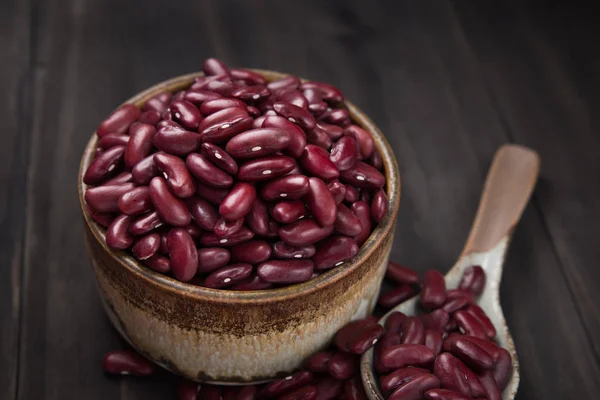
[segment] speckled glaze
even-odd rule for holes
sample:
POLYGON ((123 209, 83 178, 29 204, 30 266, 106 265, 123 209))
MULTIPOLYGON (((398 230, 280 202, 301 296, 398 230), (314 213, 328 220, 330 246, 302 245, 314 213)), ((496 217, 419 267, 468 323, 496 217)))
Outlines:
MULTIPOLYGON (((105 229, 95 223, 85 212, 83 196, 86 186, 82 181, 83 174, 92 160, 97 140, 95 134, 86 146, 79 171, 78 188, 85 229, 85 241, 97 280, 99 292, 107 314, 115 327, 126 340, 142 354, 173 372, 198 381, 230 384, 262 381, 285 375, 297 368, 307 356, 325 347, 339 328, 351 320, 364 317, 374 308, 392 244, 400 197, 400 178, 393 152, 379 129, 357 108, 347 101, 347 106, 354 122, 371 132, 383 159, 389 203, 387 214, 354 258, 308 282, 280 289, 240 292, 211 289, 183 283, 149 269, 126 252, 111 250, 105 243, 105 229)), ((140 106, 153 95, 166 90, 173 92, 189 86, 200 72, 171 79, 150 88, 126 101, 140 106)), ((271 81, 285 75, 276 72, 256 70, 271 81)))

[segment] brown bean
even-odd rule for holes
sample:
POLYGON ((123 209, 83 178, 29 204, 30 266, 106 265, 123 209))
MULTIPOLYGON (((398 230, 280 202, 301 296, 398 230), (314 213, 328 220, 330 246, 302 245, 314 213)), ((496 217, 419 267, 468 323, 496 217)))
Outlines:
POLYGON ((393 346, 400 344, 401 340, 401 335, 394 332, 388 331, 382 336, 375 346, 374 353, 374 362, 373 364, 376 371, 381 374, 390 371, 385 367, 384 367, 382 362, 381 353, 386 349, 393 346))
POLYGON ((95 222, 104 227, 107 228, 115 217, 116 217, 116 215, 112 213, 106 213, 98 212, 96 211, 87 204, 85 205, 86 211, 95 222))

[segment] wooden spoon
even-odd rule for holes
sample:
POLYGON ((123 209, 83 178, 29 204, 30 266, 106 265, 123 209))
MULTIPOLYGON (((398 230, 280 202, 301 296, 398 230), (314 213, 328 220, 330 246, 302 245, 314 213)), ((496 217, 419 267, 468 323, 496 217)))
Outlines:
MULTIPOLYGON (((461 255, 456 263, 445 276, 445 280, 447 288, 456 288, 466 268, 473 265, 480 265, 487 273, 487 282, 484 290, 477 302, 490 318, 497 331, 496 339, 500 345, 508 350, 512 358, 513 371, 508 383, 503 392, 503 400, 514 399, 519 383, 519 367, 516 350, 502 311, 499 300, 499 289, 505 256, 513 230, 520 218, 537 180, 540 162, 538 154, 534 151, 518 145, 503 145, 496 153, 487 177, 477 213, 470 233, 461 255)), ((361 372, 365 390, 370 400, 384 400, 373 365, 373 348, 363 355, 361 362, 361 372)), ((392 311, 400 311, 408 315, 416 315, 418 311, 418 295, 398 305, 378 321, 382 325, 392 311)))

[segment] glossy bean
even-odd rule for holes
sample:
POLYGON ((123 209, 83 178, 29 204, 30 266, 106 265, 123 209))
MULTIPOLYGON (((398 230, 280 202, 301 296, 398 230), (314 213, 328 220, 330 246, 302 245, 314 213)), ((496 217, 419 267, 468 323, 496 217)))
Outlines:
POLYGON ((371 204, 371 213, 375 222, 380 222, 386 214, 388 207, 388 199, 384 189, 380 189, 375 192, 371 204))
POLYGON ((198 130, 202 141, 218 144, 226 141, 238 134, 248 129, 252 126, 253 120, 248 114, 245 108, 231 107, 214 113, 206 117, 200 124, 198 130))
POLYGON ((216 93, 207 90, 199 89, 193 90, 188 90, 184 96, 184 100, 185 100, 194 104, 197 106, 202 104, 210 100, 222 98, 222 96, 216 93))
POLYGON ((382 326, 378 324, 371 324, 360 329, 355 332, 351 339, 348 342, 347 347, 349 352, 355 354, 362 354, 370 348, 374 346, 383 334, 384 330, 382 326))
POLYGON ((361 222, 362 230, 360 234, 354 237, 359 247, 365 242, 370 235, 371 231, 371 224, 370 211, 369 207, 367 203, 363 201, 358 201, 351 205, 351 211, 358 217, 361 222))
POLYGON ((336 205, 340 205, 344 199, 345 197, 346 189, 345 185, 341 183, 337 180, 331 180, 328 184, 327 186, 333 197, 335 201, 336 205))
POLYGON ((209 76, 216 75, 229 75, 230 73, 229 68, 222 61, 215 58, 207 58, 202 65, 202 69, 205 74, 209 76))
POLYGON ((270 258, 272 251, 270 244, 264 240, 251 240, 246 242, 245 242, 231 248, 231 252, 235 260, 239 262, 253 264, 257 264, 267 260, 270 258))
POLYGON ((114 351, 106 353, 103 359, 103 370, 109 374, 127 375, 146 376, 151 375, 155 372, 155 368, 154 364, 144 358, 140 355, 132 351, 122 350, 124 351, 114 351))
POLYGON ((347 207, 343 204, 339 204, 337 207, 336 219, 334 223, 334 227, 335 231, 343 235, 354 237, 358 235, 362 232, 362 227, 360 219, 347 207))
POLYGON ((419 316, 425 327, 434 331, 443 332, 445 327, 448 322, 450 317, 448 313, 441 309, 437 309, 433 311, 419 316))
POLYGON ((315 90, 319 91, 323 99, 331 103, 339 103, 344 101, 344 97, 339 89, 329 84, 321 82, 313 81, 308 81, 310 82, 305 82, 300 85, 300 89, 303 90, 315 89, 315 90))
POLYGON ((261 128, 248 130, 237 135, 228 141, 225 150, 233 157, 239 159, 247 159, 261 157, 275 153, 287 147, 290 140, 290 135, 284 130, 277 128, 261 128))
POLYGON ((461 331, 462 332, 468 335, 478 337, 484 339, 488 337, 485 330, 479 321, 470 313, 464 310, 460 310, 453 315, 461 331))
POLYGON ((231 287, 231 290, 245 291, 252 290, 262 290, 271 288, 273 286, 271 283, 263 281, 258 275, 252 275, 247 278, 239 282, 235 285, 231 287))
POLYGON ((290 245, 299 246, 304 246, 313 244, 320 240, 321 240, 330 235, 333 230, 333 226, 324 227, 320 225, 313 219, 302 219, 286 226, 279 228, 279 234, 282 240, 290 245))
POLYGON ((143 213, 151 210, 153 206, 151 201, 149 188, 145 186, 141 186, 132 189, 121 196, 118 201, 118 205, 121 212, 128 215, 134 215, 143 213))
POLYGON ((471 395, 471 388, 468 380, 468 376, 462 372, 467 368, 460 360, 449 353, 442 353, 436 358, 433 371, 436 376, 440 379, 442 387, 467 395, 471 395))
POLYGON ((500 390, 503 390, 506 386, 512 372, 512 359, 509 352, 503 348, 498 348, 498 355, 495 359, 496 365, 494 368, 493 373, 494 378, 500 390))
POLYGON ((336 178, 340 175, 340 173, 334 163, 329 160, 327 151, 317 146, 309 144, 305 148, 304 152, 300 158, 300 162, 303 168, 312 175, 325 180, 336 178))
POLYGON ((133 177, 131 173, 129 172, 122 172, 103 183, 104 186, 115 185, 119 185, 131 182, 133 181, 133 177))
POLYGON ((300 81, 297 77, 293 76, 289 76, 267 83, 267 87, 273 92, 281 90, 290 90, 297 89, 300 85, 300 81))
POLYGON ((246 105, 243 101, 237 99, 227 98, 223 98, 219 97, 221 98, 212 99, 204 101, 200 106, 199 110, 205 117, 216 112, 229 108, 238 108, 245 109, 246 105))
POLYGON ((308 101, 300 91, 296 90, 287 90, 278 92, 275 99, 279 102, 289 103, 304 109, 308 109, 308 105, 309 105, 308 101))
POLYGON ((309 130, 313 129, 316 125, 316 120, 309 111, 303 108, 297 106, 293 104, 285 102, 277 102, 273 104, 273 109, 280 115, 286 118, 291 122, 296 123, 304 129, 309 130))
POLYGON ((153 126, 155 126, 159 123, 161 119, 161 115, 160 112, 153 110, 149 110, 142 113, 141 114, 139 118, 139 122, 153 126))
POLYGON ((180 124, 183 128, 191 130, 196 130, 203 118, 198 109, 194 104, 185 100, 177 100, 179 101, 174 101, 170 104, 169 109, 172 119, 180 124))
POLYGON ((359 361, 359 357, 356 355, 340 351, 334 354, 327 362, 328 372, 333 378, 343 380, 351 378, 355 372, 358 367, 359 361))
POLYGON ((375 148, 373 140, 371 134, 364 129, 356 125, 350 125, 343 130, 345 135, 354 137, 358 143, 359 148, 362 159, 368 159, 372 154, 375 148))
POLYGON ((147 185, 154 177, 158 175, 159 171, 154 161, 154 155, 156 154, 152 154, 140 161, 132 168, 131 172, 133 180, 137 185, 147 185))
MULTIPOLYGON (((336 140, 340 139, 343 135, 344 129, 336 125, 330 124, 325 123, 321 121, 319 121, 318 123, 317 121, 317 126, 327 134, 332 140, 336 140)), ((358 149, 358 143, 357 146, 357 151, 358 149)))
POLYGON ((471 304, 466 308, 466 312, 470 313, 482 326, 486 334, 490 338, 496 337, 496 330, 493 324, 481 307, 475 304, 471 304))
POLYGON ((129 136, 124 134, 109 134, 104 136, 98 140, 98 146, 103 149, 109 149, 116 146, 126 146, 129 140, 129 136))
POLYGON ((145 260, 153 256, 158 250, 160 243, 160 235, 156 233, 151 233, 136 240, 132 248, 132 251, 135 257, 139 260, 145 260))
POLYGON ((362 200, 368 203, 371 203, 371 199, 372 195, 371 191, 370 191, 366 189, 361 189, 360 198, 362 200))
POLYGON ((462 338, 458 338, 451 343, 450 352, 469 366, 479 371, 491 369, 495 366, 494 360, 488 352, 474 342, 462 338))
POLYGON ((250 231, 247 227, 243 226, 236 233, 226 238, 220 238, 213 233, 205 233, 200 237, 199 242, 202 245, 206 247, 227 247, 234 246, 249 240, 254 237, 254 232, 250 231))
POLYGON ((252 272, 252 265, 245 263, 240 263, 236 264, 232 264, 221 268, 214 271, 207 276, 204 282, 204 286, 217 289, 227 287, 237 283, 248 277, 252 272))
POLYGON ((380 153, 375 147, 368 161, 373 167, 379 170, 382 170, 383 166, 383 161, 380 153))
POLYGON ((455 312, 466 307, 469 303, 467 299, 463 297, 457 297, 459 298, 452 299, 448 299, 442 308, 444 311, 450 314, 455 312))
POLYGON ((385 178, 380 171, 361 161, 359 161, 350 169, 340 172, 340 181, 348 183, 360 188, 375 189, 381 188, 385 183, 385 178))
POLYGON ((485 286, 486 280, 486 275, 484 270, 479 266, 472 266, 466 269, 462 277, 459 285, 459 289, 473 292, 477 296, 481 294, 485 286))
POLYGON ((309 189, 304 199, 307 205, 311 211, 315 220, 322 226, 332 226, 336 220, 337 212, 337 207, 334 198, 324 182, 320 179, 315 177, 309 177, 309 189))
POLYGON ((203 143, 201 146, 201 154, 205 156, 208 160, 221 169, 226 172, 232 175, 237 174, 238 170, 238 165, 233 159, 226 151, 215 145, 210 143, 203 143))
POLYGON ((133 221, 129 228, 129 233, 135 236, 143 235, 163 225, 163 222, 159 215, 157 211, 153 211, 139 217, 133 221))
POLYGON ((403 324, 401 340, 401 344, 424 344, 425 336, 425 328, 419 317, 410 316, 406 318, 403 324))
POLYGON ((486 371, 478 376, 481 383, 484 389, 486 398, 489 400, 501 400, 502 398, 501 392, 496 381, 495 382, 494 376, 492 371, 486 371))
POLYGON ((385 308, 392 308, 401 303, 405 301, 416 294, 418 292, 410 285, 405 284, 401 284, 393 289, 387 291, 379 296, 378 303, 381 306, 385 308))
POLYGON ((308 108, 311 113, 318 115, 322 113, 327 109, 328 105, 323 100, 321 92, 316 89, 312 88, 302 89, 302 92, 308 103, 308 108))
POLYGON ((401 340, 400 334, 394 332, 388 331, 383 335, 375 346, 374 351, 374 360, 373 364, 376 371, 381 374, 387 372, 389 372, 388 368, 384 367, 382 363, 381 354, 384 350, 390 347, 400 344, 401 340))
POLYGON ((254 202, 252 207, 246 216, 246 222, 252 231, 259 235, 264 236, 268 234, 269 230, 269 217, 267 209, 265 205, 260 198, 257 197, 254 202))
POLYGON ((178 157, 168 154, 162 153, 158 153, 154 155, 155 164, 163 175, 168 185, 171 192, 178 197, 183 198, 191 197, 196 191, 196 186, 188 170, 184 161, 178 157))
MULTIPOLYGON (((254 118, 261 116, 261 111, 257 108, 253 106, 246 106, 246 109, 249 115, 254 118)), ((254 123, 253 124, 254 126, 254 123)))
POLYGON ((320 351, 315 353, 307 359, 305 363, 305 367, 309 370, 314 373, 320 373, 327 372, 327 363, 334 353, 331 351, 320 351))
POLYGON ((386 278, 390 279, 397 283, 416 284, 419 282, 419 277, 417 273, 409 268, 389 260, 388 265, 386 272, 386 278))
MULTIPOLYGON (((167 109, 170 98, 166 101, 163 101, 156 97, 153 97, 147 101, 141 109, 145 112, 141 114, 139 119, 141 119, 142 115, 146 112, 155 112, 159 114, 160 115, 161 114, 167 109)), ((172 96, 170 92, 169 94, 171 96, 172 96)))
POLYGON ((227 195, 230 191, 226 188, 217 188, 211 187, 197 182, 197 187, 196 194, 201 197, 205 199, 211 203, 215 205, 219 205, 227 195))
POLYGON ((109 247, 116 249, 124 249, 129 248, 132 244, 134 240, 133 236, 129 232, 128 230, 132 220, 131 216, 126 215, 122 214, 115 218, 107 229, 105 237, 106 243, 109 247))
POLYGON ((245 102, 258 102, 270 96, 271 92, 266 86, 260 85, 256 85, 250 86, 241 87, 235 90, 231 94, 231 96, 237 99, 243 100, 245 102))
POLYGON ((346 183, 345 188, 346 188, 345 199, 348 203, 354 203, 360 200, 360 194, 357 188, 352 185, 346 183))
POLYGON ((159 122, 156 126, 157 129, 168 128, 174 128, 183 130, 183 127, 176 122, 168 119, 163 119, 163 120, 159 122))
POLYGON ((235 220, 230 221, 223 218, 220 218, 216 224, 213 231, 215 235, 219 238, 226 238, 231 236, 238 232, 242 227, 245 220, 242 218, 235 220))
POLYGON ((313 262, 310 260, 302 260, 270 260, 259 264, 256 270, 258 276, 266 282, 282 284, 290 284, 303 282, 308 280, 311 278, 313 271, 313 262))
POLYGON ((198 153, 190 153, 186 159, 186 164, 192 174, 203 183, 215 188, 226 188, 232 185, 233 181, 233 177, 217 167, 213 164, 204 156, 198 153))
POLYGON ((341 327, 337 332, 334 338, 334 343, 339 350, 346 352, 350 352, 349 344, 355 337, 356 333, 362 329, 371 325, 377 324, 369 319, 364 318, 362 319, 354 320, 341 327))
POLYGON ((174 226, 183 227, 188 225, 191 220, 191 215, 184 203, 170 192, 166 181, 161 177, 154 177, 150 183, 150 197, 155 208, 162 220, 174 226))
POLYGON ((165 126, 159 129, 153 137, 153 145, 158 149, 167 153, 182 156, 184 156, 193 152, 197 149, 199 137, 196 133, 181 128, 165 126))
POLYGON ((290 157, 279 155, 273 155, 250 160, 241 165, 238 172, 237 177, 239 180, 252 182, 257 181, 269 180, 276 177, 284 175, 293 169, 295 165, 295 161, 290 157))
POLYGON ((353 167, 359 159, 359 153, 358 144, 354 138, 350 136, 342 136, 333 146, 329 158, 335 164, 339 171, 344 171, 353 167))
POLYGON ((106 213, 98 212, 93 209, 87 204, 85 206, 87 214, 97 223, 102 226, 106 228, 110 225, 112 221, 116 216, 115 214, 111 213, 106 213))
POLYGON ((313 258, 316 270, 323 270, 338 266, 353 257, 358 253, 358 246, 352 238, 345 236, 333 236, 320 243, 313 258))
POLYGON ((442 306, 447 299, 447 295, 444 277, 438 270, 429 270, 424 274, 420 300, 422 306, 428 309, 434 309, 442 306))
POLYGON ((156 271, 165 274, 171 272, 171 266, 169 258, 159 254, 156 254, 143 261, 147 266, 156 271))
POLYGON ((234 79, 246 81, 245 82, 250 85, 262 85, 267 84, 263 76, 255 72, 249 70, 241 69, 231 69, 230 74, 234 79))
POLYGON ((175 277, 181 281, 186 282, 192 279, 197 272, 198 262, 198 257, 194 242, 192 238, 186 230, 182 228, 173 228, 168 232, 167 241, 172 270, 175 277))
POLYGON ((316 250, 313 245, 308 245, 300 247, 290 245, 282 241, 278 241, 273 246, 273 255, 278 258, 285 259, 292 259, 311 258, 315 254, 316 250))
POLYGON ((436 357, 441 352, 443 344, 443 336, 439 331, 435 331, 427 329, 425 332, 425 339, 424 344, 433 351, 436 357))
POLYGON ((228 264, 231 258, 229 250, 219 247, 205 247, 197 249, 198 263, 198 273, 208 273, 223 267, 228 264))
POLYGON ((115 146, 105 151, 93 160, 86 171, 83 177, 84 184, 92 185, 96 185, 105 181, 119 172, 125 150, 125 146, 115 146))
POLYGON ((274 380, 261 389, 258 395, 258 398, 274 398, 309 384, 313 381, 313 374, 309 371, 300 371, 283 378, 274 380))
MULTIPOLYGON (((266 115, 260 115, 254 119, 252 126, 252 128, 257 129, 263 127, 263 124, 265 120, 267 117, 266 115)), ((260 114, 260 109, 259 112, 260 114)))
POLYGON ((387 375, 382 376, 380 379, 380 384, 381 388, 385 393, 389 395, 399 387, 423 375, 431 373, 426 369, 415 367, 405 367, 397 370, 387 375))
POLYGON ((381 354, 381 359, 382 363, 385 368, 394 369, 400 368, 411 365, 414 366, 426 366, 431 365, 435 357, 433 351, 424 345, 418 344, 399 344, 383 350, 381 354))
POLYGON ((267 128, 278 128, 286 131, 289 135, 289 142, 284 152, 292 157, 297 158, 301 156, 304 150, 306 143, 306 136, 303 130, 297 125, 291 122, 285 118, 277 115, 272 116, 267 116, 262 123, 262 127, 267 128))
POLYGON ((345 127, 351 124, 349 113, 346 109, 329 109, 319 116, 319 120, 324 122, 341 126, 345 127))
POLYGON ((235 184, 229 193, 223 200, 219 208, 219 214, 225 219, 231 221, 243 218, 251 209, 256 198, 256 188, 248 183, 240 182, 235 184))
POLYGON ((465 298, 470 303, 474 302, 475 298, 473 293, 472 292, 459 289, 452 289, 447 291, 447 294, 448 300, 456 299, 457 298, 465 298))
POLYGON ((458 392, 446 389, 431 389, 424 394, 426 400, 472 400, 471 397, 458 392))
POLYGON ((261 190, 261 195, 263 199, 270 201, 280 199, 299 199, 308 193, 309 189, 309 180, 306 176, 298 174, 292 174, 280 177, 266 183, 261 190))
POLYGON ((126 104, 121 106, 110 114, 97 128, 96 133, 100 139, 110 133, 125 134, 129 128, 129 126, 137 120, 140 114, 139 108, 132 104, 126 104))
POLYGON ((320 147, 326 150, 330 150, 333 144, 333 142, 329 135, 323 129, 316 125, 313 129, 306 131, 306 139, 307 143, 320 147))
POLYGON ((124 184, 93 187, 87 189, 84 195, 85 202, 96 212, 110 213, 119 212, 118 199, 125 193, 131 190, 135 187, 133 183, 129 182, 124 184))
POLYGON ((407 317, 405 314, 399 311, 393 311, 387 318, 384 325, 387 332, 401 333, 403 324, 407 317))
POLYGON ((215 226, 219 219, 219 214, 214 206, 204 199, 197 197, 193 197, 186 200, 185 203, 195 223, 201 228, 208 231, 213 231, 215 226))

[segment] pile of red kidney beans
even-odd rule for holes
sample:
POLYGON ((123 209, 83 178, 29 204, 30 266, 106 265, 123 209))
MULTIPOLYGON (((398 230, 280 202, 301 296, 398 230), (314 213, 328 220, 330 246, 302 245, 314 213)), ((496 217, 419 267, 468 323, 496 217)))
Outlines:
POLYGON ((182 281, 211 288, 234 290, 258 290, 304 282, 354 257, 375 226, 384 216, 388 207, 381 157, 369 132, 352 123, 341 92, 333 86, 318 82, 302 82, 292 75, 269 83, 259 74, 245 69, 230 69, 219 60, 209 59, 203 63, 204 76, 198 77, 190 87, 175 93, 162 92, 149 99, 141 109, 131 104, 122 105, 97 127, 98 145, 95 157, 85 172, 83 180, 87 187, 84 196, 88 213, 96 222, 106 228, 106 244, 115 249, 128 250, 148 267, 182 281))
MULTIPOLYGON (((478 266, 468 267, 457 289, 447 290, 442 275, 436 270, 427 270, 421 282, 417 273, 390 261, 385 278, 395 287, 379 296, 378 311, 382 312, 394 307, 420 291, 420 306, 424 313, 417 316, 407 316, 400 312, 391 312, 383 326, 377 323, 379 317, 373 316, 351 322, 338 331, 330 348, 312 355, 305 363, 302 369, 287 377, 265 384, 236 387, 209 385, 182 380, 177 389, 177 399, 182 400, 243 400, 266 399, 295 400, 367 400, 362 383, 359 364, 361 355, 374 346, 374 369, 379 375, 380 389, 388 400, 463 400, 478 399, 499 400, 512 372, 512 362, 510 354, 493 340, 497 332, 483 310, 475 304, 476 298, 484 289, 486 277, 482 268, 478 266)), ((106 373, 115 374, 151 375, 155 370, 155 365, 131 351, 116 351, 106 354, 103 366, 106 373)))

